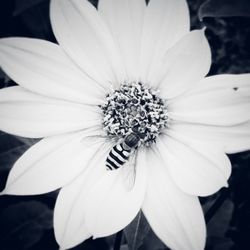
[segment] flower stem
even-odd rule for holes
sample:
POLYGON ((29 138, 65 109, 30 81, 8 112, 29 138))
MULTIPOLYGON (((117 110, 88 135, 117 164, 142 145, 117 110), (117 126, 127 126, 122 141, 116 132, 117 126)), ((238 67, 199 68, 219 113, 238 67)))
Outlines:
POLYGON ((119 231, 116 235, 114 245, 114 250, 120 250, 122 240, 123 234, 123 230, 119 231))
POLYGON ((227 198, 228 196, 228 189, 222 189, 220 194, 216 201, 214 203, 210 208, 205 215, 205 220, 207 225, 211 219, 212 219, 215 214, 219 209, 227 198))

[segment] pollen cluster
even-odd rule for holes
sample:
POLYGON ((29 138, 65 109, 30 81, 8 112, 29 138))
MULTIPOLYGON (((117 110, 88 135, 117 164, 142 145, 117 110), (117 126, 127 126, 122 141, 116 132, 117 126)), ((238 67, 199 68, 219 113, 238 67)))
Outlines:
POLYGON ((109 136, 115 136, 119 138, 123 138, 129 133, 133 132, 139 135, 141 139, 140 145, 141 144, 148 146, 155 141, 163 128, 167 126, 168 117, 165 102, 157 95, 157 91, 146 87, 141 83, 132 83, 128 84, 122 84, 120 89, 106 95, 106 100, 105 104, 101 106, 103 113, 103 127, 109 136))

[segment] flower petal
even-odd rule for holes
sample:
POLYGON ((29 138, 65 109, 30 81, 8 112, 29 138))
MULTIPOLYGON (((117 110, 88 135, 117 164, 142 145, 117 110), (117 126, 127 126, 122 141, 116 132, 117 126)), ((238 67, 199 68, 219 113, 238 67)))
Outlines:
POLYGON ((178 40, 189 32, 190 28, 190 21, 188 8, 186 0, 150 0, 145 12, 143 29, 141 50, 140 58, 141 68, 141 72, 142 82, 148 82, 147 76, 153 74, 154 65, 158 64, 162 57, 168 49, 172 47, 178 40))
POLYGON ((209 45, 204 33, 204 29, 202 30, 196 30, 189 33, 185 36, 170 49, 167 51, 159 65, 160 65, 159 70, 154 72, 149 80, 154 83, 159 90, 162 96, 169 99, 177 96, 185 92, 191 88, 194 87, 197 82, 204 78, 208 72, 210 68, 211 62, 211 53, 209 45))
POLYGON ((78 104, 57 100, 32 93, 20 87, 11 87, 0 90, 0 129, 8 133, 9 133, 25 137, 38 138, 85 129, 95 126, 99 126, 101 123, 101 118, 98 107, 78 104))
POLYGON ((168 136, 164 136, 157 141, 157 147, 172 178, 182 191, 192 195, 203 196, 211 195, 224 186, 227 186, 227 180, 231 173, 231 164, 228 158, 223 151, 212 144, 198 142, 193 140, 189 141, 184 137, 171 131, 168 131, 168 136))
POLYGON ((216 91, 223 90, 227 91, 232 89, 240 95, 242 96, 246 96, 250 97, 250 73, 245 73, 247 74, 224 74, 206 77, 206 78, 199 82, 195 89, 192 90, 192 93, 198 93, 206 91, 216 91))
POLYGON ((160 158, 157 154, 149 150, 148 151, 146 157, 146 165, 148 169, 150 177, 148 181, 148 185, 146 195, 143 206, 143 211, 149 223, 156 234, 166 245, 172 249, 185 250, 200 250, 205 248, 206 229, 202 210, 198 198, 193 196, 188 195, 180 191, 173 182, 169 175, 160 158))
POLYGON ((108 144, 101 148, 95 158, 90 161, 86 171, 70 184, 66 186, 60 191, 55 208, 54 224, 56 239, 62 248, 68 248, 73 247, 92 235, 95 237, 100 237, 109 235, 118 231, 124 227, 135 217, 141 206, 145 191, 146 179, 145 172, 142 165, 137 166, 137 173, 134 188, 128 192, 123 184, 124 182, 121 169, 114 171, 107 172, 105 166, 105 160, 112 146, 108 144))
POLYGON ((89 192, 98 180, 106 171, 104 163, 110 148, 110 144, 103 144, 99 149, 98 153, 95 154, 95 157, 88 161, 88 167, 85 169, 87 170, 71 183, 61 189, 56 202, 54 213, 54 224, 55 236, 57 241, 61 248, 65 249, 73 247, 77 245, 83 241, 91 236, 90 231, 87 229, 85 219, 86 221, 86 211, 87 199, 89 192))
POLYGON ((107 23, 120 50, 121 56, 123 58, 126 70, 127 76, 127 81, 134 81, 138 79, 138 71, 139 59, 141 36, 142 32, 143 18, 144 11, 146 7, 146 3, 145 0, 100 0, 98 7, 100 14, 107 23))
POLYGON ((125 176, 122 168, 116 171, 109 171, 101 178, 98 181, 89 192, 86 202, 86 225, 88 229, 93 235, 95 237, 104 237, 115 233, 119 231, 129 224, 137 215, 141 207, 143 201, 146 188, 146 184, 147 176, 145 166, 144 167, 145 161, 141 158, 141 153, 139 150, 136 165, 136 176, 134 186, 129 191, 124 183, 124 178, 125 176))
POLYGON ((124 71, 112 37, 104 22, 103 22, 94 6, 86 0, 51 0, 51 12, 50 14, 53 31, 59 43, 82 70, 101 85, 109 89, 110 87, 110 82, 115 83, 120 82, 124 78, 123 71, 124 71))
POLYGON ((23 87, 31 91, 50 97, 88 104, 100 104, 105 93, 104 92, 97 83, 92 80, 79 70, 67 56, 63 50, 57 45, 47 41, 37 39, 23 38, 5 38, 0 40, 0 65, 7 74, 16 82, 23 87))
POLYGON ((193 123, 223 126, 232 126, 246 122, 250 120, 250 100, 249 96, 250 88, 250 74, 246 74, 244 75, 224 75, 208 77, 200 82, 195 89, 176 99, 169 103, 169 115, 174 120, 183 121, 193 123))
POLYGON ((188 123, 178 122, 171 124, 171 130, 175 131, 175 133, 182 134, 189 138, 190 141, 195 139, 201 141, 199 142, 204 142, 209 143, 221 148, 225 152, 230 154, 250 150, 250 121, 238 125, 223 127, 225 126, 209 126, 205 125, 188 123))
POLYGON ((90 136, 92 132, 96 133, 96 131, 89 131, 57 136, 46 138, 38 142, 22 155, 11 170, 8 177, 6 187, 4 191, 5 194, 26 195, 31 195, 45 193, 53 191, 67 184, 87 168, 89 161, 95 156, 99 149, 102 142, 102 139, 96 140, 85 136, 90 136))

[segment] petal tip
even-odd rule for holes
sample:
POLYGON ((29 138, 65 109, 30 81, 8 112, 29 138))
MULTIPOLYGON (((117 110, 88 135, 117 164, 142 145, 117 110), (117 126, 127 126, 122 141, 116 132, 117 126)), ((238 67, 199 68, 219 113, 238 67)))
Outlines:
POLYGON ((207 28, 205 25, 201 30, 204 34, 207 28))
POLYGON ((205 38, 206 40, 206 37, 205 32, 207 28, 205 25, 204 27, 198 30, 197 29, 197 33, 198 33, 201 40, 203 41, 205 38))
POLYGON ((60 246, 58 250, 66 250, 67 248, 60 246))

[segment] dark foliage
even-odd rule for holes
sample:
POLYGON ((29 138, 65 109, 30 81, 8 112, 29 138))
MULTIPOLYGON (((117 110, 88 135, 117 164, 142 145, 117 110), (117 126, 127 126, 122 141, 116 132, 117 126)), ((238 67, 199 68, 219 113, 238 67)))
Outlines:
MULTIPOLYGON (((248 0, 188 0, 191 17, 192 29, 207 26, 206 33, 212 49, 213 61, 210 74, 233 73, 241 73, 250 72, 250 4, 248 0)), ((219 192, 213 196, 201 199, 208 225, 207 250, 239 250, 250 249, 250 153, 246 152, 229 156, 233 165, 233 171, 230 181, 230 188, 219 192)), ((52 226, 52 214, 57 192, 44 195, 28 197, 6 196, 0 196, 0 249, 7 250, 20 250, 24 249, 37 250, 53 250, 58 249, 54 236, 52 226)), ((55 38, 52 32, 49 20, 49 0, 1 0, 0 5, 0 37, 19 36, 40 38, 56 42, 55 38)), ((157 250, 166 248, 153 233, 143 215, 141 213, 124 231, 121 243, 121 249, 157 250)), ((0 133, 0 189, 4 187, 8 173, 16 160, 36 141, 12 136, 4 133, 0 133)), ((104 239, 88 240, 74 249, 95 250, 107 250, 115 243, 115 235, 104 239)), ((0 88, 16 84, 0 70, 0 88)), ((97 0, 91 0, 92 4, 97 5, 97 0)))
POLYGON ((207 1, 203 3, 199 9, 198 13, 201 20, 205 17, 220 17, 245 16, 250 16, 250 8, 249 1, 247 0, 236 1, 234 0, 219 0, 221 1, 215 0, 207 0, 207 1))

